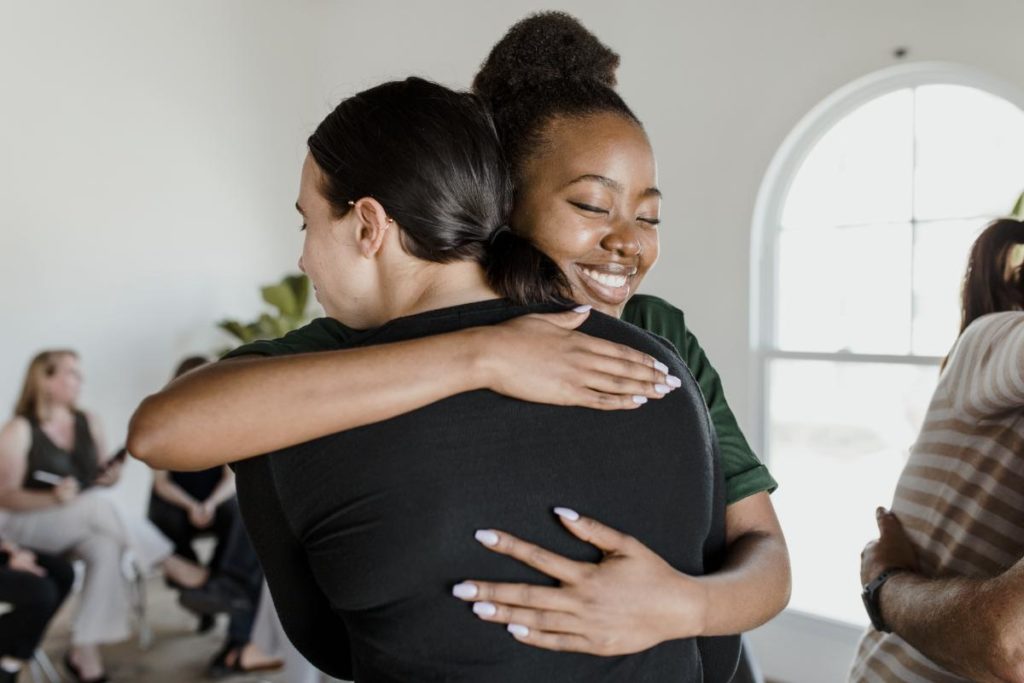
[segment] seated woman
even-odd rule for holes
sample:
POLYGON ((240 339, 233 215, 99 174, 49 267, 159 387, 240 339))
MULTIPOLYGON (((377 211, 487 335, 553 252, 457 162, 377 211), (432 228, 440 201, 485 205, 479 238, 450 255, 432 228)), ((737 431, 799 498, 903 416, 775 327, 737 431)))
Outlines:
POLYGON ((0 683, 15 683, 22 668, 29 662, 40 645, 49 623, 68 595, 74 580, 74 571, 69 562, 53 555, 35 553, 3 540, 0 544, 0 604, 3 608, 0 612, 0 683))
MULTIPOLYGON (((188 472, 155 470, 153 487, 149 505, 149 518, 174 545, 174 554, 196 563, 199 559, 192 545, 197 536, 211 533, 215 540, 214 552, 208 564, 210 568, 218 566, 234 525, 238 522, 237 506, 233 504, 235 496, 234 475, 227 466, 216 466, 205 470, 188 472)), ((182 360, 175 372, 175 378, 206 364, 209 360, 199 355, 182 360)))
MULTIPOLYGON (((891 513, 901 523, 909 541, 898 558, 886 557, 883 565, 866 561, 862 567, 866 603, 873 625, 862 637, 850 676, 850 682, 966 681, 947 670, 948 666, 971 677, 983 674, 988 653, 997 651, 991 640, 1009 634, 972 632, 970 639, 957 633, 957 640, 974 645, 963 649, 983 653, 976 662, 958 655, 954 648, 944 648, 913 638, 933 659, 890 630, 884 615, 907 609, 905 596, 893 591, 902 588, 900 571, 908 571, 932 578, 987 579, 1001 574, 1024 557, 1024 474, 1021 457, 1024 446, 1024 222, 1002 218, 989 225, 973 244, 963 282, 961 332, 946 361, 918 438, 898 482, 890 513, 879 511, 880 523, 891 513), (881 589, 889 579, 896 579, 884 594, 881 589)), ((996 599, 990 607, 980 601, 963 604, 964 611, 1003 608, 1003 600, 996 599)), ((925 631, 926 614, 913 635, 925 631)))
MULTIPOLYGON (((718 567, 724 545, 725 486, 715 453, 712 427, 698 387, 666 342, 597 312, 582 326, 585 332, 662 357, 679 388, 641 410, 601 412, 515 401, 488 391, 469 391, 386 421, 326 437, 236 464, 241 508, 285 628, 300 651, 327 673, 364 680, 681 680, 726 681, 735 667, 739 639, 674 638, 624 657, 604 658, 523 647, 500 631, 480 624, 471 610, 451 598, 452 589, 466 574, 552 586, 552 579, 484 549, 499 539, 487 526, 494 519, 571 559, 546 568, 568 581, 580 562, 594 562, 602 554, 564 531, 552 509, 572 524, 575 514, 557 504, 597 510, 659 554, 661 572, 699 576, 718 567)), ((300 267, 308 274, 327 314, 366 331, 342 346, 389 343, 498 323, 523 314, 566 309, 567 281, 554 263, 506 228, 512 192, 492 122, 479 100, 417 78, 374 87, 342 102, 311 135, 297 203, 307 231, 300 267)), ((571 622, 554 601, 548 623, 571 622)))
POLYGON ((203 569, 171 554, 171 544, 143 519, 129 519, 99 489, 115 484, 120 477, 121 459, 105 457, 106 445, 97 418, 76 408, 82 380, 77 355, 70 350, 42 351, 30 363, 13 418, 0 429, 0 509, 8 511, 0 525, 0 535, 16 543, 49 553, 70 553, 85 562, 86 570, 81 598, 72 628, 72 647, 66 659, 67 667, 78 681, 104 681, 99 645, 121 641, 130 635, 130 602, 121 559, 130 547, 144 570, 160 564, 170 578, 185 585, 199 585, 206 578, 203 569))

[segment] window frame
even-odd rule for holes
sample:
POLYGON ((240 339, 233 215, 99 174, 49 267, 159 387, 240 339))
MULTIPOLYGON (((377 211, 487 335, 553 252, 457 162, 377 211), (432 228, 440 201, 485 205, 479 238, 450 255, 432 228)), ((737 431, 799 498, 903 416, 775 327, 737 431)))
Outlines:
MULTIPOLYGON (((924 366, 939 366, 943 357, 917 354, 868 354, 845 351, 835 352, 785 351, 776 346, 778 250, 783 208, 798 172, 812 150, 835 125, 860 107, 877 98, 898 90, 930 85, 956 85, 974 88, 1004 99, 1024 111, 1024 91, 994 75, 966 65, 947 62, 915 62, 888 67, 859 78, 838 89, 819 103, 798 122, 781 144, 769 165, 758 193, 752 218, 749 341, 751 375, 750 412, 753 424, 750 435, 755 446, 770 468, 773 455, 769 450, 769 399, 771 392, 769 367, 773 361, 785 359, 924 366)), ((851 627, 855 626, 819 614, 787 609, 794 616, 851 627)))

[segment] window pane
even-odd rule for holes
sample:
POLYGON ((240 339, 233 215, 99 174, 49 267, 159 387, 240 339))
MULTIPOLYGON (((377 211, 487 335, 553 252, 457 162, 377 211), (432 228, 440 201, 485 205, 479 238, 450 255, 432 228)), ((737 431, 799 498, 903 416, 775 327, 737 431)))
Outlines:
POLYGON ((843 119, 827 132, 802 164, 795 178, 784 207, 782 221, 784 229, 809 229, 839 225, 908 221, 911 215, 913 162, 913 91, 905 89, 882 96, 864 105, 843 119))
POLYGON ((859 594, 859 552, 868 540, 877 536, 873 510, 879 505, 889 505, 909 449, 917 435, 938 377, 936 367, 812 361, 772 360, 769 365, 770 396, 769 433, 770 467, 781 488, 772 496, 789 543, 793 567, 792 608, 858 624, 867 624, 859 594))
POLYGON ((914 354, 939 356, 947 354, 956 338, 960 322, 960 288, 971 245, 988 221, 983 218, 964 221, 927 222, 918 225, 914 253, 914 293, 913 350, 914 354))
POLYGON ((916 126, 917 144, 915 213, 918 219, 944 219, 1006 214, 1011 209, 1016 198, 1024 189, 1024 112, 1014 105, 993 95, 973 88, 949 85, 929 85, 916 89, 916 126))
POLYGON ((777 323, 777 342, 779 347, 788 350, 831 352, 846 350, 863 353, 906 354, 910 348, 912 230, 909 224, 887 224, 881 225, 823 229, 814 231, 782 231, 779 236, 777 323))

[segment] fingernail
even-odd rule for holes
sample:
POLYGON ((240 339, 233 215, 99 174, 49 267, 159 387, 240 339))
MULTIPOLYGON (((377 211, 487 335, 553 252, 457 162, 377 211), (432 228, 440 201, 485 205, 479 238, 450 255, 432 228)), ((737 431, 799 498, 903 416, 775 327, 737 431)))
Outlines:
POLYGON ((668 385, 674 388, 680 388, 682 383, 681 379, 675 376, 669 375, 666 380, 668 385))
POLYGON ((641 405, 645 404, 649 400, 643 396, 636 395, 632 397, 635 404, 641 405))
POLYGON ((478 593, 478 587, 472 583, 464 582, 455 585, 452 590, 453 596, 462 599, 471 599, 476 597, 478 593))
POLYGON ((655 360, 654 366, 656 370, 664 374, 667 374, 669 370, 668 366, 663 363, 659 361, 655 360))
POLYGON ((530 631, 526 626, 517 624, 509 624, 506 629, 513 635, 517 637, 525 637, 529 635, 530 631))
POLYGON ((592 309, 592 305, 581 305, 574 308, 573 311, 577 313, 584 313, 588 312, 592 309))
POLYGON ((655 392, 662 394, 666 394, 670 392, 672 388, 670 386, 663 384, 655 384, 655 392))
POLYGON ((473 604, 472 611, 479 616, 487 617, 491 617, 495 615, 497 611, 496 607, 494 604, 487 602, 478 602, 473 604))
POLYGON ((579 520, 579 514, 575 511, 569 508, 563 507, 555 507, 553 510, 555 514, 569 521, 575 521, 579 520))
POLYGON ((477 530, 474 536, 476 540, 486 546, 491 547, 497 545, 499 538, 495 532, 488 530, 477 530))

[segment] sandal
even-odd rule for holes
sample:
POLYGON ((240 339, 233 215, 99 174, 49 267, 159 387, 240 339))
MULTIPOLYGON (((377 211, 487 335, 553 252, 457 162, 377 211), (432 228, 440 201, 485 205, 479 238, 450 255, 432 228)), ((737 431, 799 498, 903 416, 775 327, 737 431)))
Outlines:
POLYGON ((74 683, 109 683, 109 678, 104 674, 94 678, 84 678, 81 674, 81 670, 72 662, 70 652, 66 652, 63 661, 65 667, 71 675, 74 683))
POLYGON ((207 669, 208 677, 217 679, 239 674, 267 673, 283 669, 284 661, 280 659, 273 659, 263 664, 250 667, 242 666, 242 654, 245 644, 228 643, 215 657, 207 669), (228 658, 232 651, 236 653, 234 661, 229 664, 228 658))

